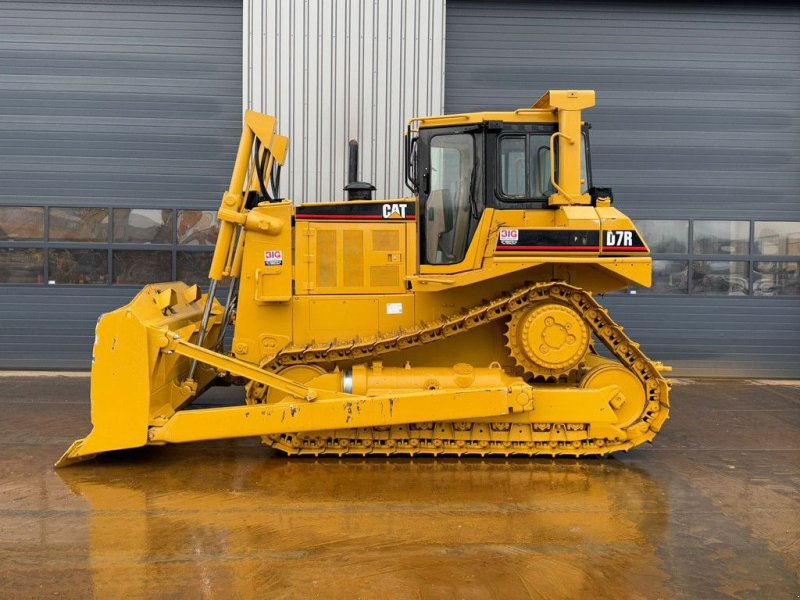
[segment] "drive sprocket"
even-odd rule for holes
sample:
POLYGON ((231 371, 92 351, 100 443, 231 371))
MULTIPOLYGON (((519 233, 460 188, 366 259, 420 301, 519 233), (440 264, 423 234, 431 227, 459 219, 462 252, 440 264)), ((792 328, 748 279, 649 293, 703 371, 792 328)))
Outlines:
POLYGON ((589 349, 590 337, 590 330, 583 318, 573 309, 563 304, 550 302, 543 304, 538 304, 512 314, 507 324, 506 339, 511 356, 527 375, 535 378, 554 379, 569 375, 579 367, 589 349))

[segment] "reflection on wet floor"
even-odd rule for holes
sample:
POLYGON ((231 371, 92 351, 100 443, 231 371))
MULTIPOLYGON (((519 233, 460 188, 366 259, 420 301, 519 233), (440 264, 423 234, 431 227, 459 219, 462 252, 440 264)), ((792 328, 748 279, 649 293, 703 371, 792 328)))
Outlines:
MULTIPOLYGON (((89 530, 91 559, 107 566, 94 574, 95 591, 120 590, 121 582, 131 583, 125 594, 163 590, 158 574, 165 561, 187 563, 184 579, 203 583, 195 592, 246 592, 255 584, 271 588, 273 593, 304 590, 321 594, 333 590, 371 597, 416 596, 419 591, 450 597, 470 596, 470 590, 505 598, 532 589, 545 596, 589 594, 610 578, 626 588, 646 579, 663 580, 647 537, 663 535, 666 523, 663 493, 639 470, 608 461, 591 464, 490 463, 425 460, 314 461, 278 459, 236 467, 226 460, 209 469, 200 456, 187 460, 179 478, 170 471, 149 477, 140 466, 133 469, 146 480, 115 485, 76 470, 60 473, 65 482, 88 501, 94 513, 89 530), (121 541, 114 521, 125 519, 126 537, 121 541), (151 582, 156 588, 141 590, 142 582, 151 582), (401 583, 411 576, 414 589, 401 583), (579 565, 592 562, 591 570, 579 565)), ((123 481, 133 474, 119 473, 123 481)))
POLYGON ((656 444, 616 459, 584 460, 381 458, 287 459, 250 439, 133 450, 55 473, 50 466, 66 444, 85 430, 88 411, 83 380, 62 382, 57 398, 52 382, 13 380, 1 387, 3 451, 0 461, 0 596, 120 597, 521 598, 795 597, 800 588, 800 388, 710 383, 675 387, 673 415, 656 444))

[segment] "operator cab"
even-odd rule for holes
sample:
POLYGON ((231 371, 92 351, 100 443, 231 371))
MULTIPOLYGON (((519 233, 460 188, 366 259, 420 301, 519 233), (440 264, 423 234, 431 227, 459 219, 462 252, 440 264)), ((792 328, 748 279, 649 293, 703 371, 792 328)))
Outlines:
POLYGON ((589 204, 589 191, 592 185, 589 146, 589 125, 578 120, 578 149, 569 148, 572 161, 566 165, 572 179, 580 179, 568 186, 558 168, 566 164, 559 157, 566 136, 559 112, 549 107, 539 107, 546 96, 532 108, 505 113, 476 113, 416 119, 410 123, 406 136, 406 185, 419 197, 420 227, 420 263, 431 265, 450 265, 462 262, 485 208, 501 210, 544 209, 565 204, 589 204))

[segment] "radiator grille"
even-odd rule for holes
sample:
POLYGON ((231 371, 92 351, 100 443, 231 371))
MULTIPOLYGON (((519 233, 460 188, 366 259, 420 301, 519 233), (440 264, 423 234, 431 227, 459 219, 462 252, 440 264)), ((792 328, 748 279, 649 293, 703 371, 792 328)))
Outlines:
POLYGON ((344 287, 362 287, 364 284, 364 238, 362 230, 344 230, 343 284, 344 287))
POLYGON ((395 229, 396 230, 382 230, 374 231, 372 239, 373 245, 373 250, 378 251, 399 251, 400 238, 399 231, 395 229))
POLYGON ((370 273, 371 285, 377 287, 388 286, 398 286, 400 283, 400 270, 398 266, 371 266, 370 273))
POLYGON ((336 241, 338 233, 334 230, 317 230, 317 237, 316 255, 317 261, 317 279, 316 283, 317 287, 335 287, 337 283, 336 241))

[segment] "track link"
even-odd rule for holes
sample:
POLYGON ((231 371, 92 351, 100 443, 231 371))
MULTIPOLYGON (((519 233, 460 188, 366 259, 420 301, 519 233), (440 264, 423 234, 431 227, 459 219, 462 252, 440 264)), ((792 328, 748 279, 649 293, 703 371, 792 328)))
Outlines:
MULTIPOLYGON (((265 443, 289 454, 319 455, 414 454, 441 455, 566 455, 570 456, 599 455, 626 450, 653 439, 668 416, 670 383, 659 371, 660 364, 649 360, 590 293, 565 283, 553 282, 529 285, 460 313, 387 336, 284 348, 266 368, 277 371, 291 365, 327 364, 364 361, 389 353, 437 341, 507 317, 536 303, 553 302, 569 306, 581 315, 593 333, 623 366, 632 372, 643 385, 646 395, 645 407, 639 418, 614 437, 593 437, 590 423, 512 423, 501 421, 416 423, 408 425, 286 434, 264 437, 265 443)), ((248 403, 263 403, 266 389, 252 382, 248 388, 248 403)))

